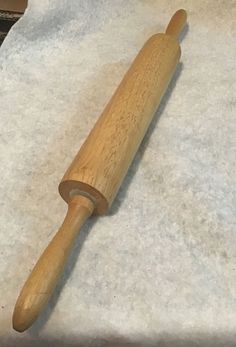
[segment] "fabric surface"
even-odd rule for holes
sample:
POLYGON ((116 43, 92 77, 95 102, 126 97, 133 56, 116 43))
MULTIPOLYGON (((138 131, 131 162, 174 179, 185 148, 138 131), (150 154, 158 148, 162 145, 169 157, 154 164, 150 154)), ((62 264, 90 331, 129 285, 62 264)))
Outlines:
POLYGON ((235 232, 236 212, 235 132, 236 78, 235 60, 236 52, 236 1, 230 1, 98 0, 47 0, 41 1, 31 0, 25 14, 13 28, 0 49, 1 164, 0 301, 0 346, 8 346, 210 346, 236 346, 236 236, 235 232), (47 309, 31 329, 22 334, 12 331, 11 320, 15 301, 23 284, 39 256, 54 234, 64 218, 66 205, 57 192, 58 183, 135 56, 150 35, 164 30, 172 14, 179 8, 187 9, 189 27, 183 36, 181 63, 108 216, 91 220, 81 231, 63 277, 47 309))

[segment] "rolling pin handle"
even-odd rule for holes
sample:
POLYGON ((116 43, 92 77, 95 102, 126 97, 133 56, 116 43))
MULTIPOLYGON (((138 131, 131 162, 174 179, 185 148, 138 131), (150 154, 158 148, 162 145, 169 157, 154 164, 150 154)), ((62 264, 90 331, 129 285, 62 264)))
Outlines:
POLYGON ((69 203, 67 214, 63 223, 59 230, 41 256, 33 269, 19 295, 15 308, 13 316, 13 328, 18 331, 21 332, 29 328, 41 312, 49 300, 67 261, 69 255, 75 239, 81 227, 87 219, 93 212, 94 208, 94 203, 89 198, 79 195, 81 196, 74 196, 69 203))
POLYGON ((173 36, 177 39, 186 23, 187 18, 187 14, 185 10, 181 9, 180 9, 173 15, 169 23, 165 32, 167 34, 173 36))

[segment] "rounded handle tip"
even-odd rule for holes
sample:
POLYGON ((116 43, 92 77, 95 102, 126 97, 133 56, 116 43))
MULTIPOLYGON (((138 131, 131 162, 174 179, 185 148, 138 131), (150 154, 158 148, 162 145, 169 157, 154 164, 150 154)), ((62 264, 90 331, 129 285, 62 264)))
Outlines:
POLYGON ((187 12, 183 9, 179 9, 179 10, 175 12, 175 13, 172 17, 168 25, 165 33, 169 35, 171 35, 177 38, 181 32, 186 23, 187 19, 187 12))
POLYGON ((18 306, 16 306, 13 314, 12 323, 13 329, 19 332, 23 332, 24 331, 30 327, 34 321, 34 317, 31 317, 29 310, 26 310, 18 306))

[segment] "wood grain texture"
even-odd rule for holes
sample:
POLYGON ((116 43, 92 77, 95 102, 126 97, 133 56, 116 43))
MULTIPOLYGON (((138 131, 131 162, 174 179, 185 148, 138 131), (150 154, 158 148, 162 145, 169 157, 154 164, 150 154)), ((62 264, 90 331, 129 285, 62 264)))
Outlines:
POLYGON ((101 214, 105 213, 112 202, 133 159, 149 125, 172 76, 180 57, 180 47, 176 40, 171 36, 164 34, 154 34, 146 43, 137 56, 115 93, 97 122, 60 183, 59 190, 63 198, 67 201, 70 197, 71 192, 77 192, 87 194, 95 201, 97 213, 101 214))
POLYGON ((90 199, 86 198, 87 197, 76 196, 69 202, 67 215, 61 227, 41 256, 35 266, 22 289, 15 306, 13 317, 13 328, 18 331, 23 331, 29 327, 33 323, 47 303, 56 285, 65 265, 72 246, 77 235, 81 227, 87 219, 93 213, 94 206, 90 199))

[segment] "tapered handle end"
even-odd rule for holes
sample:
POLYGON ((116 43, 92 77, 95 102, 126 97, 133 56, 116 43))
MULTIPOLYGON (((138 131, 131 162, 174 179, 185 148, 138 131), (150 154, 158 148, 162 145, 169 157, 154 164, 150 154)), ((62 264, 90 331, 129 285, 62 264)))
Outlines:
POLYGON ((165 33, 167 34, 176 37, 177 39, 186 24, 187 18, 187 14, 185 10, 184 9, 180 9, 173 15, 168 25, 165 33))
POLYGON ((13 329, 19 332, 23 332, 27 329, 32 325, 34 321, 37 317, 32 317, 32 315, 30 311, 29 310, 25 310, 21 307, 20 306, 16 306, 14 312, 12 320, 12 323, 13 329))
POLYGON ((66 217, 61 227, 39 259, 22 289, 15 306, 12 323, 15 330, 19 332, 22 332, 31 326, 44 308, 51 296, 61 274, 62 273, 75 239, 81 227, 94 210, 94 204, 89 198, 82 196, 75 196, 70 201, 66 217))

